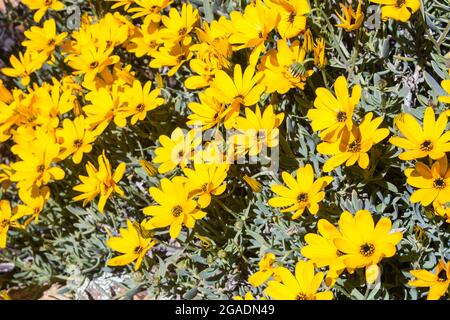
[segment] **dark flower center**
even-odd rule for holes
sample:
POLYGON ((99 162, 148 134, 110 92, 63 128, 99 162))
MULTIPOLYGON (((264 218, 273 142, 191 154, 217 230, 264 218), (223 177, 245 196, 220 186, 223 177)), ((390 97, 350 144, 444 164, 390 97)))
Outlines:
POLYGON ((240 103, 242 103, 245 97, 241 94, 240 94, 236 96, 235 95, 234 100, 236 100, 240 103))
POLYGON ((73 145, 75 148, 79 148, 83 145, 83 141, 80 139, 76 139, 73 144, 73 145))
POLYGON ((143 248, 141 246, 137 246, 134 251, 135 254, 141 254, 143 250, 143 248))
POLYGON ((139 113, 140 112, 144 111, 145 107, 145 105, 141 103, 142 104, 137 105, 136 109, 139 113))
POLYGON ((363 256, 368 257, 372 256, 375 251, 375 247, 374 245, 369 243, 366 243, 360 246, 360 252, 363 256))
POLYGON ((99 65, 100 64, 96 61, 95 61, 90 64, 90 68, 93 69, 97 68, 99 65))
POLYGON ((46 0, 44 4, 46 6, 51 6, 53 1, 54 0, 46 0))
POLYGON ((207 192, 209 188, 209 183, 205 183, 201 185, 201 191, 203 192, 207 192))
POLYGON ((45 165, 41 164, 43 165, 39 165, 37 168, 37 172, 39 173, 43 173, 45 170, 45 165))
POLYGON ((438 274, 438 281, 443 282, 448 280, 446 270, 442 269, 444 270, 441 270, 438 274))
POLYGON ((338 250, 337 249, 336 254, 338 257, 345 255, 344 254, 342 251, 338 250))
POLYGON ((297 200, 302 203, 307 202, 308 200, 308 194, 306 193, 301 193, 297 196, 297 200))
POLYGON ((293 23, 295 20, 296 14, 295 12, 291 12, 288 18, 288 22, 291 23, 293 23))
POLYGON ((347 119, 347 114, 345 112, 341 111, 339 113, 338 111, 336 118, 338 122, 345 122, 347 119))
POLYGON ((152 5, 150 8, 150 12, 153 13, 159 13, 160 11, 160 7, 156 5, 152 5))
POLYGON ((298 300, 308 300, 307 295, 301 292, 299 293, 298 293, 295 299, 298 300))
POLYGON ((179 36, 183 36, 186 35, 187 31, 187 28, 184 27, 180 29, 178 33, 179 36))
POLYGON ((429 152, 430 151, 433 149, 433 143, 429 140, 425 140, 420 146, 420 150, 429 152))
POLYGON ((0 224, 0 228, 4 228, 8 226, 10 223, 10 221, 5 219, 1 221, 0 224))
POLYGON ((174 217, 178 217, 182 214, 183 210, 183 208, 179 205, 177 205, 172 208, 172 214, 174 217))
POLYGON ((348 146, 348 150, 347 151, 354 153, 360 152, 361 150, 361 144, 359 142, 355 141, 351 142, 348 146))
POLYGON ((406 0, 397 0, 396 3, 396 7, 400 8, 401 7, 406 3, 406 0))
POLYGON ((444 179, 442 178, 439 178, 435 179, 433 184, 434 188, 439 189, 444 189, 446 187, 446 183, 444 179))
POLYGON ((56 42, 55 39, 50 39, 48 42, 48 46, 53 46, 55 43, 56 42))

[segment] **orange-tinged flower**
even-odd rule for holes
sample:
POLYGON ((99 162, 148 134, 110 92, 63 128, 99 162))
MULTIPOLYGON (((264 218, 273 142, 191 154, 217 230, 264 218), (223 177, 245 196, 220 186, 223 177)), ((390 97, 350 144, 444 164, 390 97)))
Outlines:
POLYGON ((343 13, 342 17, 339 13, 335 12, 339 18, 341 22, 342 23, 335 25, 342 28, 349 32, 353 31, 357 29, 361 26, 364 19, 364 15, 361 8, 362 4, 361 0, 358 1, 358 6, 356 12, 355 12, 351 6, 349 7, 345 6, 344 4, 340 4, 343 13))

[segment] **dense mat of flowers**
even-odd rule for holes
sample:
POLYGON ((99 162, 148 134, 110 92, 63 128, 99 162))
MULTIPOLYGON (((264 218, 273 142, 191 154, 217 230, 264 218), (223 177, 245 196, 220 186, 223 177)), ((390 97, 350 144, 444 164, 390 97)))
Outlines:
POLYGON ((150 298, 321 299, 432 299, 447 298, 450 281, 449 225, 450 221, 450 170, 447 155, 450 151, 449 113, 450 96, 449 49, 449 6, 444 2, 409 0, 310 1, 304 0, 212 1, 120 0, 73 2, 81 12, 79 26, 68 28, 65 18, 69 1, 47 0, 23 0, 19 8, 8 8, 1 21, 20 22, 26 31, 1 70, 0 91, 0 263, 12 262, 14 267, 0 275, 0 289, 59 282, 76 295, 83 283, 108 274, 117 276, 129 296, 146 289, 150 298), (274 159, 265 150, 280 150, 274 159))

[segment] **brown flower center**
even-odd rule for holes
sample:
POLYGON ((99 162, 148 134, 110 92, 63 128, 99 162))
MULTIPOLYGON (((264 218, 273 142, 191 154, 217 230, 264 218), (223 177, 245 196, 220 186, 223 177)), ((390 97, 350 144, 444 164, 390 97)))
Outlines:
POLYGON ((307 295, 301 292, 299 293, 298 293, 295 299, 298 300, 308 300, 307 295))
POLYGON ((178 217, 182 214, 183 210, 183 208, 179 205, 177 205, 173 207, 171 212, 174 217, 178 217))
POLYGON ((6 219, 2 220, 0 222, 0 228, 2 228, 2 229, 6 227, 10 224, 10 221, 6 219))
POLYGON ((288 22, 290 23, 294 23, 296 15, 296 14, 295 12, 291 12, 288 18, 288 22))
POLYGON ((396 7, 399 8, 403 6, 406 2, 406 0, 397 0, 396 3, 396 7))
POLYGON ((347 114, 345 112, 341 111, 339 113, 338 111, 336 118, 338 122, 345 122, 347 119, 347 114))
POLYGON ((446 187, 446 183, 444 179, 440 177, 436 179, 435 179, 433 183, 434 188, 439 189, 444 189, 446 187))
POLYGON ((90 65, 90 69, 94 69, 98 67, 99 65, 100 64, 96 61, 92 62, 90 65))
POLYGON ((208 192, 209 187, 209 183, 205 183, 201 185, 201 191, 204 192, 208 192))
POLYGON ((50 39, 47 44, 48 46, 52 46, 56 43, 55 39, 50 39))
POLYGON ((135 254, 141 254, 143 250, 143 248, 141 246, 137 246, 134 251, 135 254))
POLYGON ((42 164, 37 167, 37 172, 39 173, 43 173, 45 170, 45 165, 42 164))
POLYGON ((79 148, 83 145, 83 141, 80 139, 76 139, 73 144, 74 147, 78 149, 79 148))
POLYGON ((142 104, 137 105, 136 107, 136 111, 141 112, 145 110, 145 105, 141 103, 142 104))
POLYGON ((299 202, 303 203, 308 201, 308 194, 306 193, 302 193, 304 192, 300 193, 297 197, 298 202, 299 202))
POLYGON ((374 245, 369 243, 366 243, 360 246, 360 252, 363 256, 368 257, 372 256, 375 251, 375 247, 374 245))
POLYGON ((53 2, 53 0, 46 0, 44 4, 46 6, 51 6, 53 2))
POLYGON ((343 256, 344 254, 342 251, 338 250, 336 252, 337 257, 343 256))
POLYGON ((356 153, 361 151, 361 144, 359 142, 355 141, 351 142, 348 146, 348 147, 347 151, 349 152, 356 153))
POLYGON ((448 280, 446 270, 443 269, 438 273, 437 278, 438 276, 438 281, 443 282, 447 281, 448 280))
POLYGON ((429 140, 425 140, 420 146, 420 150, 428 152, 432 150, 433 148, 433 143, 429 140))
POLYGON ((181 36, 182 36, 186 35, 187 31, 187 28, 184 27, 182 28, 178 31, 178 35, 181 36))

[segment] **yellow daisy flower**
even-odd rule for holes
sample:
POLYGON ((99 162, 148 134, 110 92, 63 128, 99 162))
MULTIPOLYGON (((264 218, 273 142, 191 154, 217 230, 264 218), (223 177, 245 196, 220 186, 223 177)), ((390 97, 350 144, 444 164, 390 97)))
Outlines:
POLYGON ((18 215, 13 215, 11 209, 10 202, 6 200, 0 200, 0 249, 6 248, 7 238, 7 234, 11 226, 12 227, 17 228, 21 228, 21 225, 16 221, 22 216, 18 215))
POLYGON ((194 169, 184 168, 183 171, 187 178, 186 183, 188 187, 192 189, 191 193, 197 197, 200 208, 205 208, 209 206, 211 201, 212 196, 220 196, 226 189, 226 184, 223 183, 227 176, 227 172, 229 168, 229 164, 212 164, 194 163, 194 169))
POLYGON ((297 170, 296 179, 293 176, 286 172, 282 172, 282 177, 287 187, 278 184, 272 185, 271 190, 280 196, 269 199, 268 204, 273 207, 288 207, 280 211, 282 212, 295 212, 292 217, 292 220, 297 219, 304 211, 307 208, 311 214, 316 214, 319 209, 319 203, 324 199, 325 193, 323 189, 333 181, 333 177, 329 176, 321 177, 314 181, 314 172, 311 165, 307 164, 306 166, 301 167, 297 170))
POLYGON ((161 12, 173 2, 173 0, 134 0, 133 2, 140 7, 128 9, 130 10, 126 10, 131 13, 136 13, 131 17, 134 19, 141 17, 145 17, 145 21, 149 20, 156 23, 160 22, 161 18, 161 12))
POLYGON ((373 3, 381 4, 383 5, 382 10, 382 16, 383 22, 390 18, 402 22, 406 22, 410 19, 411 15, 418 11, 420 8, 420 0, 369 0, 373 3))
POLYGON ((263 256, 261 260, 258 264, 259 270, 253 274, 248 278, 248 281, 252 286, 257 287, 261 285, 265 282, 271 277, 273 277, 280 281, 276 274, 278 267, 274 265, 276 258, 273 253, 268 253, 263 256))
POLYGON ((306 31, 306 21, 307 23, 306 15, 310 13, 311 9, 307 0, 269 0, 268 5, 273 8, 279 13, 280 17, 277 25, 277 29, 282 38, 288 39, 296 36, 300 33, 306 31))
POLYGON ((349 7, 343 4, 340 4, 342 11, 343 14, 341 16, 337 11, 336 14, 339 18, 341 22, 335 26, 345 29, 348 33, 349 32, 356 30, 361 26, 364 19, 364 13, 363 13, 361 8, 362 4, 361 0, 358 1, 358 6, 355 12, 351 6, 349 7))
POLYGON ((199 20, 198 10, 194 8, 191 4, 184 3, 181 9, 181 13, 175 8, 171 8, 169 12, 169 16, 162 16, 162 23, 165 28, 160 29, 159 33, 160 41, 163 43, 167 41, 171 43, 181 42, 181 43, 186 46, 192 43, 192 37, 189 35, 199 20))
POLYGON ((144 237, 139 229, 135 227, 131 221, 127 218, 127 229, 120 228, 120 233, 121 237, 111 237, 107 242, 108 245, 112 250, 117 251, 123 255, 112 258, 107 262, 107 266, 124 266, 136 261, 135 266, 135 271, 139 270, 143 260, 148 251, 157 243, 150 238, 144 237))
POLYGON ((25 31, 24 34, 27 39, 22 43, 28 50, 33 51, 42 52, 49 56, 53 53, 57 46, 61 44, 64 40, 67 35, 67 31, 57 35, 56 32, 56 24, 54 19, 50 19, 45 21, 42 28, 34 26, 31 27, 30 30, 25 31))
POLYGON ((410 273, 417 279, 413 280, 408 283, 410 286, 417 287, 430 287, 429 294, 428 292, 427 300, 438 300, 445 295, 448 290, 450 283, 450 262, 445 263, 443 260, 440 260, 437 266, 435 274, 425 270, 411 270, 410 273))
POLYGON ((401 120, 395 122, 397 127, 404 136, 404 138, 396 136, 391 138, 390 142, 396 146, 407 150, 398 156, 402 160, 411 160, 421 158, 428 156, 435 160, 442 158, 445 154, 445 153, 450 151, 450 131, 446 131, 446 127, 448 122, 448 116, 445 112, 440 114, 436 122, 435 117, 435 113, 432 107, 427 107, 425 111, 423 122, 423 128, 411 114, 404 114, 401 120))
POLYGON ((389 130, 385 128, 380 129, 378 128, 382 122, 382 118, 379 117, 372 120, 373 114, 368 112, 359 127, 354 126, 351 131, 344 129, 336 142, 322 142, 317 147, 317 151, 323 154, 332 155, 332 157, 325 162, 323 169, 324 172, 329 172, 344 163, 347 166, 352 166, 357 162, 362 169, 368 168, 370 160, 368 154, 373 145, 378 143, 384 139, 389 135, 389 130))
POLYGON ((34 15, 34 21, 38 23, 49 9, 51 9, 57 11, 61 10, 65 7, 64 6, 63 2, 56 0, 22 0, 22 2, 26 5, 32 10, 37 10, 34 15))
POLYGON ((441 83, 442 88, 446 91, 447 95, 443 96, 439 96, 438 99, 439 101, 443 103, 450 104, 450 79, 446 79, 448 80, 443 80, 441 83))
POLYGON ((414 169, 410 168, 405 170, 405 174, 407 177, 407 183, 418 189, 411 195, 410 200, 413 204, 419 202, 424 206, 429 206, 432 202, 445 203, 450 202, 450 168, 448 168, 448 161, 446 155, 444 157, 434 162, 431 168, 421 162, 417 162, 414 169))
POLYGON ((297 262, 295 269, 295 276, 287 269, 281 266, 277 271, 281 281, 269 281, 267 289, 264 292, 272 298, 276 300, 333 300, 333 293, 330 291, 317 292, 321 284, 325 274, 322 272, 314 273, 314 264, 310 261, 303 261, 301 260, 297 262))
POLYGON ((122 178, 125 172, 126 167, 126 163, 120 163, 113 175, 109 161, 106 157, 104 150, 98 158, 98 164, 99 166, 98 171, 90 161, 86 165, 87 176, 80 175, 79 178, 82 183, 72 188, 73 190, 83 193, 73 198, 74 201, 79 201, 83 200, 83 207, 85 205, 99 195, 98 208, 99 212, 103 213, 106 202, 114 193, 124 196, 124 192, 118 185, 118 183, 122 178))
POLYGON ((401 232, 391 232, 392 224, 390 219, 385 217, 381 218, 375 226, 371 213, 367 210, 360 210, 353 216, 347 211, 343 212, 339 220, 339 226, 342 237, 335 238, 333 241, 337 249, 344 254, 343 261, 346 267, 353 269, 366 267, 366 280, 370 283, 369 279, 373 270, 372 266, 376 266, 384 258, 392 257, 396 252, 396 246, 401 240, 403 236, 401 232))
POLYGON ((181 231, 183 225, 191 229, 195 226, 195 221, 204 218, 207 213, 197 209, 197 203, 193 198, 195 197, 191 193, 190 187, 185 184, 183 179, 178 179, 174 178, 171 182, 168 178, 161 179, 161 188, 151 187, 149 190, 151 197, 156 201, 158 205, 154 205, 144 208, 144 213, 153 217, 145 223, 145 228, 148 229, 162 228, 170 226, 170 236, 174 239, 178 237, 181 231))
POLYGON ((153 160, 154 163, 161 164, 157 170, 161 173, 165 173, 171 171, 179 165, 183 169, 193 157, 193 151, 201 142, 201 138, 194 137, 195 133, 192 129, 185 135, 181 128, 176 128, 172 133, 170 137, 163 135, 158 138, 161 145, 155 151, 156 156, 153 160))
POLYGON ((353 125, 353 115, 355 107, 360 101, 362 90, 359 85, 355 85, 352 90, 351 96, 349 96, 349 89, 347 79, 343 76, 337 78, 334 87, 335 95, 327 89, 322 87, 316 90, 316 98, 314 102, 314 109, 310 109, 307 114, 307 115, 311 122, 312 129, 315 131, 320 131, 320 137, 327 142, 332 142, 336 140, 344 128, 351 130, 353 125))
POLYGON ((42 53, 26 51, 24 54, 20 53, 17 59, 13 54, 10 58, 10 62, 12 67, 6 68, 1 69, 2 73, 8 77, 21 78, 21 82, 23 86, 28 86, 30 82, 30 75, 37 70, 41 68, 47 59, 46 55, 42 53))

